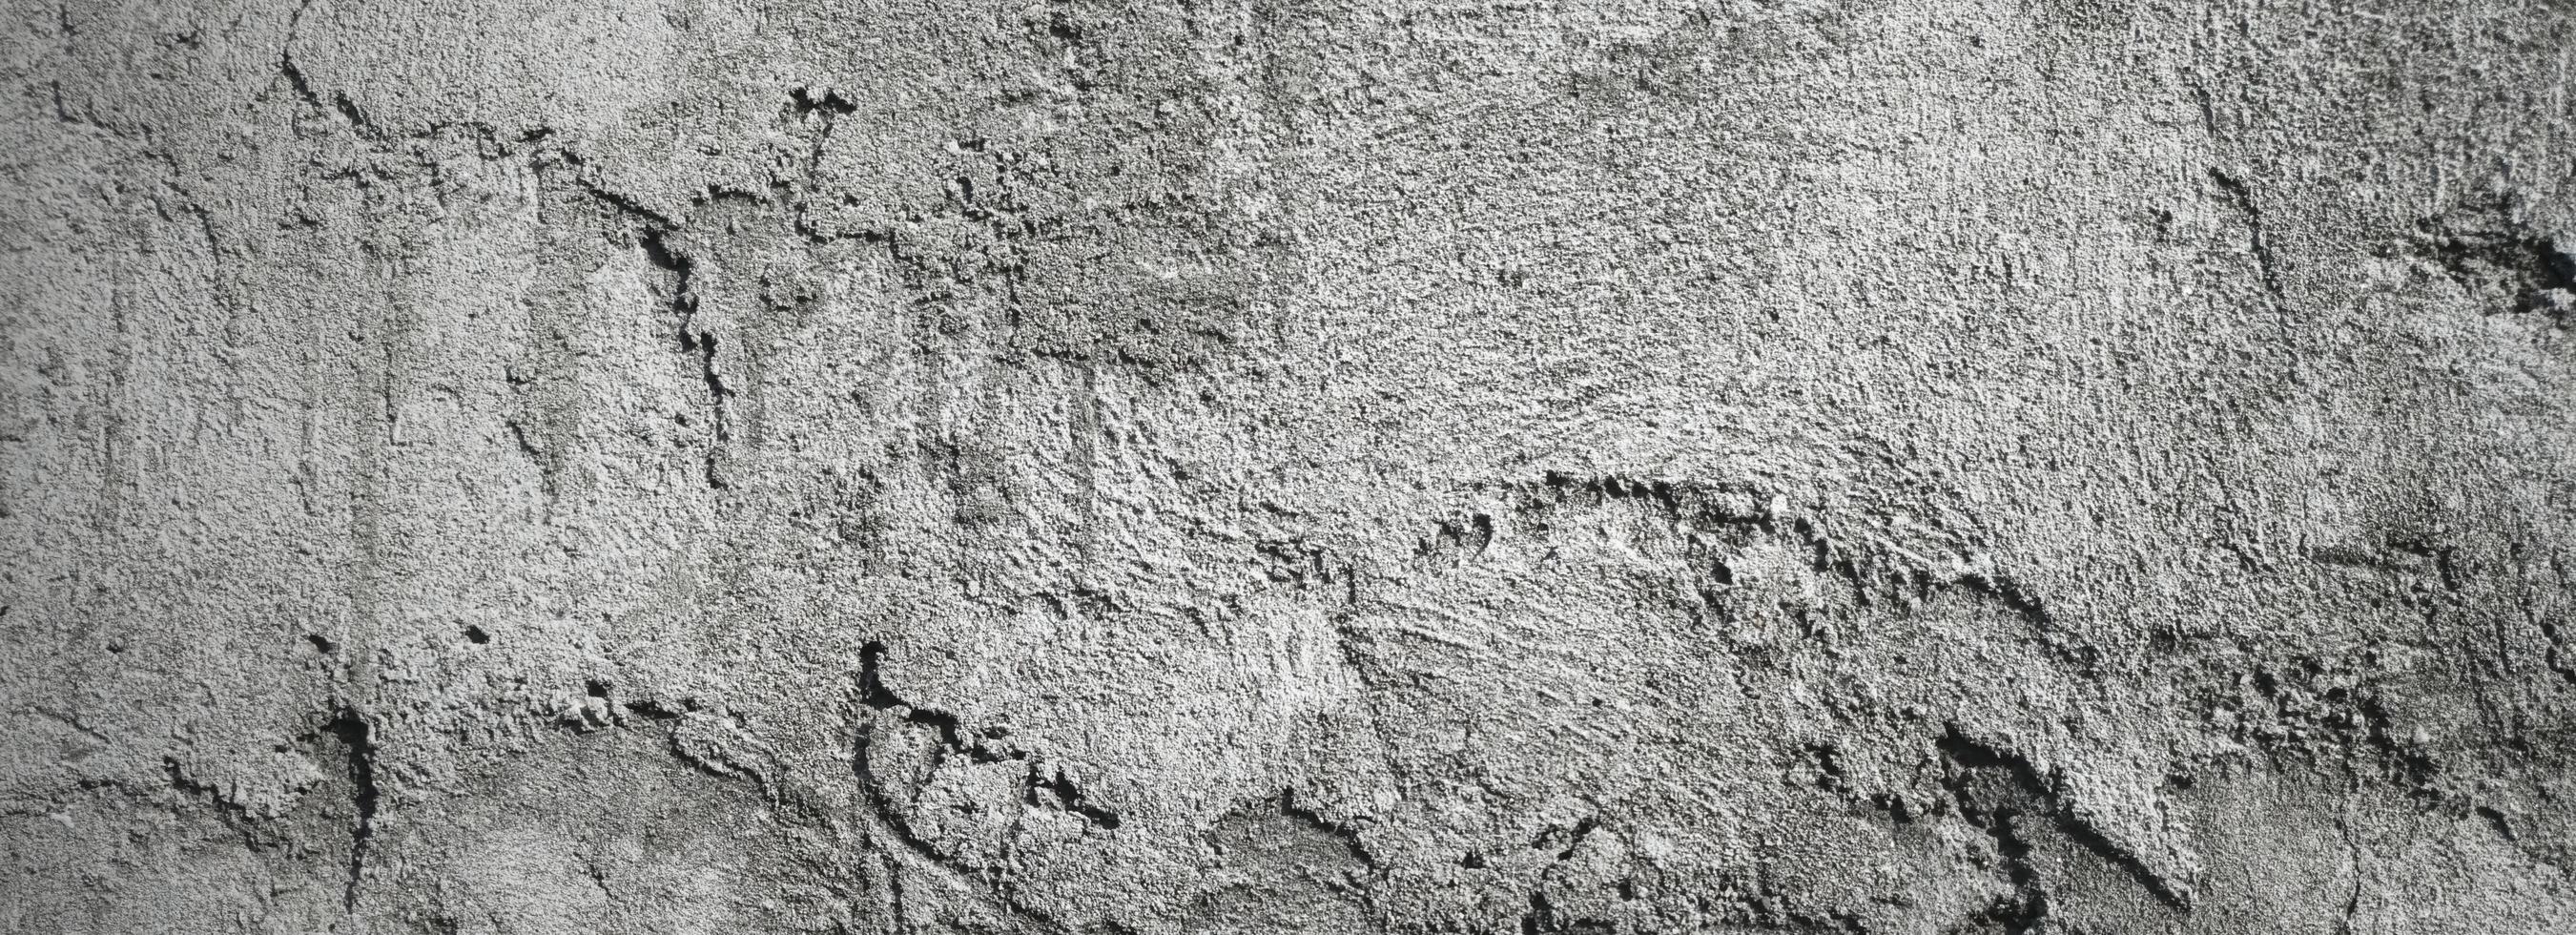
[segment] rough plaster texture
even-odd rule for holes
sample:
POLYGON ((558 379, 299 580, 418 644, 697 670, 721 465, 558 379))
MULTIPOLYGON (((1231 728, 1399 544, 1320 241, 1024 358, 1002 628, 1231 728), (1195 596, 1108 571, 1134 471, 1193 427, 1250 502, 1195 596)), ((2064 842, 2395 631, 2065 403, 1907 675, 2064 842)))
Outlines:
POLYGON ((0 664, 0 928, 15 932, 764 933, 2528 932, 2576 930, 2576 293, 2576 7, 2532 0, 1836 0, 1034 3, 531 0, 11 0, 0 45, 0 664))

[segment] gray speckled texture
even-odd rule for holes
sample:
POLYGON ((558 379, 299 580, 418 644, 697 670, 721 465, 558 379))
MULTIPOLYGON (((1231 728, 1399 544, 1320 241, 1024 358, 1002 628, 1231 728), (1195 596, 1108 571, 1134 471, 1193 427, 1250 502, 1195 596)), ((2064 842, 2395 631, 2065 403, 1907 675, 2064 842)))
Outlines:
POLYGON ((1710 0, 1698 3, 827 3, 474 0, 10 0, 0 41, 0 930, 11 932, 546 933, 2565 933, 2576 922, 2576 210, 2576 8, 2558 0, 1710 0))

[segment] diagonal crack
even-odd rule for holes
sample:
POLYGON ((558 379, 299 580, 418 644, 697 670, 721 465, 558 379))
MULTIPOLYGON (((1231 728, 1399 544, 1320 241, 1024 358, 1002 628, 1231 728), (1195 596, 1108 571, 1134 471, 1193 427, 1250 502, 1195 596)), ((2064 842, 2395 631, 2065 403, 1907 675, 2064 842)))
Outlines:
POLYGON ((2271 239, 2261 207, 2243 181, 2215 167, 2209 167, 2206 173, 2219 189, 2224 201, 2244 216, 2249 232, 2250 248, 2256 263, 2259 277, 2276 307, 2285 302, 2285 292, 2278 271, 2271 239))
MULTIPOLYGON (((2040 805, 2036 813, 2052 820, 2062 834, 2133 878, 2160 901, 2175 909, 2190 909, 2190 897, 2132 853, 2075 815, 2066 805, 2056 783, 2041 775, 2024 756, 1976 741, 1952 724, 1936 744, 1944 759, 1960 771, 1995 771, 2003 774, 2040 805)), ((1990 809, 1979 805, 1964 786, 1955 784, 1950 789, 1971 822, 1982 826, 2004 843, 2007 857, 2015 860, 2015 882, 2036 895, 2037 880, 2028 877, 2017 856, 2029 851, 2027 840, 2014 830, 2014 820, 2023 814, 2020 810, 1998 805, 1990 809)), ((2036 906, 2039 915, 2046 915, 2043 901, 2036 906)))

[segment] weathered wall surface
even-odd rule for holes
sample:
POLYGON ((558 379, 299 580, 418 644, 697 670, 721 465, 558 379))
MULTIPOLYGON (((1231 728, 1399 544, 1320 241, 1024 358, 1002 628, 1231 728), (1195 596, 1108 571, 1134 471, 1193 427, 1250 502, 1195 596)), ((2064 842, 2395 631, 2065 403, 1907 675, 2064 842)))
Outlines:
POLYGON ((0 633, 0 929, 28 932, 1871 932, 2564 932, 2576 927, 2576 338, 2576 9, 2562 2, 1933 0, 1315 3, 915 3, 17 0, 0 31, 0 633))

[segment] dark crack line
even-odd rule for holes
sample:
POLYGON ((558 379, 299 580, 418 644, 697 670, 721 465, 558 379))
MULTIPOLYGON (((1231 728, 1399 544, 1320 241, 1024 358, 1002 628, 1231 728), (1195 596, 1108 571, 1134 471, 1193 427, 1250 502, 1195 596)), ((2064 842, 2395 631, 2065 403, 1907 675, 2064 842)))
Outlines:
POLYGON ((2352 879, 2341 908, 2338 931, 2342 935, 2352 935, 2363 891, 2362 850, 2351 823, 2352 789, 2359 787, 2358 777, 2350 777, 2342 806, 2336 820, 2337 833, 2345 849, 2352 879))
MULTIPOLYGON (((961 885, 975 887, 1009 914, 1048 933, 1071 935, 1073 929, 1042 910, 1032 907, 960 869, 933 844, 917 835, 900 819, 884 783, 871 766, 869 726, 863 725, 856 735, 851 762, 867 806, 866 821, 877 836, 895 842, 905 852, 945 874, 961 885)), ((946 712, 909 705, 883 684, 881 669, 886 647, 874 640, 863 647, 859 685, 860 703, 869 710, 896 715, 906 722, 930 728, 940 736, 943 754, 958 750, 987 763, 1006 758, 983 750, 983 744, 962 742, 956 717, 946 712)), ((1024 752, 1014 751, 1013 759, 1027 756, 1024 752)), ((902 899, 898 885, 895 899, 902 899)))
POLYGON ((1044 774, 1032 763, 1028 783, 1027 803, 1033 806, 1045 807, 1037 793, 1044 791, 1053 795, 1056 808, 1082 818, 1091 825, 1107 830, 1114 830, 1120 827, 1122 820, 1114 811, 1089 803, 1081 788, 1068 778, 1061 767, 1057 767, 1050 776, 1044 774))
MULTIPOLYGON (((1887 556, 1854 555, 1811 518, 1774 516, 1767 506, 1744 514, 1725 505, 1730 498, 1766 502, 1759 489, 1614 476, 1583 477, 1551 470, 1537 484, 1516 484, 1525 511, 1594 502, 1630 501, 1644 504, 1662 517, 1704 532, 1757 532, 1785 537, 1807 554, 1811 571, 1851 584, 1855 600, 1865 607, 1923 598, 1944 588, 1962 591, 1999 605, 2031 626, 2036 643, 2074 671, 2097 679, 2101 672, 2101 652, 2064 627, 2041 600, 2008 575, 1978 572, 1944 579, 1922 568, 1902 567, 1889 571, 1887 556)), ((1705 564, 1700 604, 1714 607, 1718 590, 1734 581, 1734 571, 1713 551, 1695 548, 1695 560, 1705 564)))
MULTIPOLYGON (((245 846, 256 851, 277 843, 260 833, 256 816, 222 789, 189 776, 175 757, 163 757, 164 771, 173 788, 184 794, 205 800, 214 807, 218 820, 241 838, 245 846)), ((91 784, 84 782, 83 787, 88 788, 91 784)))
POLYGON ((2286 294, 2278 273, 2275 255, 2262 209, 2246 185, 2239 179, 2215 167, 2207 169, 2210 178, 2218 187, 2225 201, 2243 216, 2248 227, 2251 251, 2257 265, 2258 275, 2277 310, 2286 303, 2286 294))
MULTIPOLYGON (((1962 770, 1988 769, 2005 771, 2022 789, 2045 805, 2047 814, 2068 838, 2126 873, 2166 905, 2179 910, 2189 910, 2191 900, 2131 852, 2108 839, 2102 832, 2076 817, 2065 803, 2055 783, 2042 776, 2025 757, 1972 740, 1954 724, 1936 744, 1945 759, 1962 770)), ((1998 826, 2009 833, 2009 824, 1982 817, 1962 788, 1954 786, 1951 791, 1971 820, 1994 831, 1998 826)), ((1998 812, 2001 819, 2011 815, 1998 812)))
POLYGON ((1280 814, 1304 823, 1331 836, 1340 842, 1351 857, 1370 869, 1373 874, 1381 873, 1384 869, 1377 859, 1362 842, 1356 831, 1326 817, 1311 808, 1299 804, 1293 787, 1282 788, 1276 800, 1280 814))
POLYGON ((337 739, 344 747, 347 771, 354 788, 352 799, 356 813, 351 826, 351 848, 347 864, 347 879, 344 891, 344 909, 354 914, 360 895, 364 870, 381 801, 375 760, 376 748, 371 724, 353 708, 342 705, 324 726, 324 731, 337 739))
POLYGON ((364 115, 344 93, 334 92, 330 101, 326 103, 293 57, 293 50, 301 36, 301 23, 314 1, 304 0, 289 18, 286 39, 280 52, 279 67, 294 93, 316 114, 337 114, 354 129, 363 129, 368 125, 364 115))
MULTIPOLYGON (((883 682, 882 668, 885 646, 872 642, 863 647, 860 680, 861 701, 869 708, 897 716, 905 722, 932 730, 938 738, 940 759, 933 766, 959 755, 975 763, 1028 761, 1022 800, 1034 807, 1052 807, 1083 818, 1088 824, 1103 830, 1115 830, 1123 823, 1116 811, 1095 804, 1062 767, 1044 768, 1028 752, 1005 743, 988 742, 987 738, 969 738, 959 718, 949 712, 912 704, 893 693, 883 682)), ((987 730, 989 740, 999 742, 998 729, 987 730)))
MULTIPOLYGON (((736 394, 722 376, 717 360, 720 339, 713 332, 695 327, 700 305, 697 262, 671 244, 672 228, 648 223, 636 239, 650 261, 673 276, 672 293, 667 303, 677 319, 675 328, 679 349, 692 359, 698 379, 706 389, 712 438, 703 469, 704 480, 711 488, 722 490, 731 486, 722 474, 721 464, 733 438, 729 400, 736 394)), ((611 205, 625 210, 627 206, 613 201, 611 205)), ((659 217, 646 211, 643 216, 659 217)))

